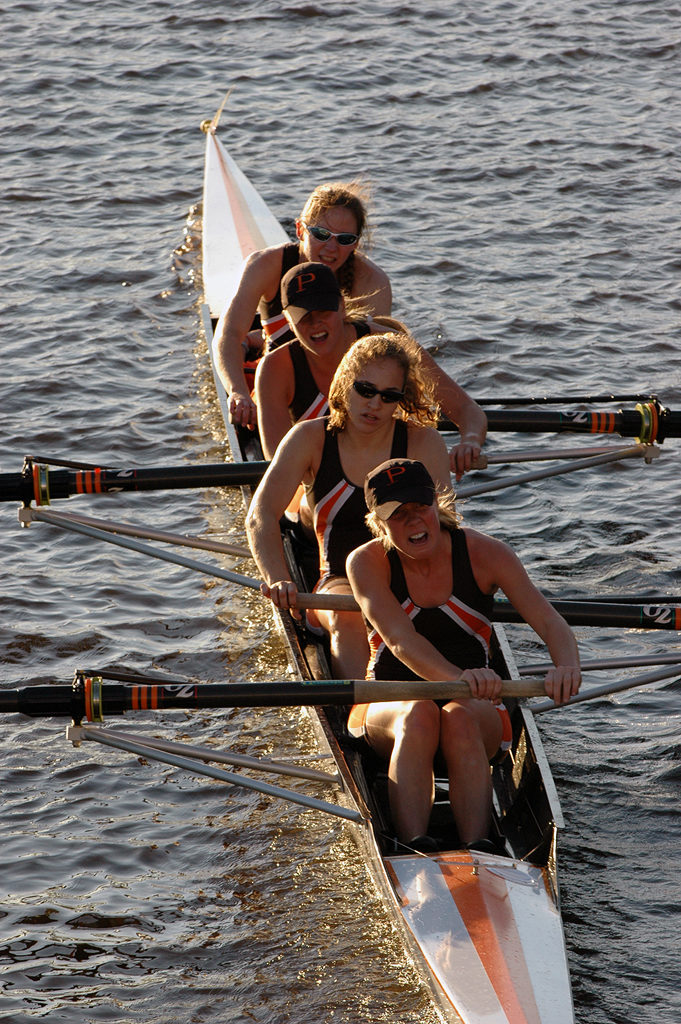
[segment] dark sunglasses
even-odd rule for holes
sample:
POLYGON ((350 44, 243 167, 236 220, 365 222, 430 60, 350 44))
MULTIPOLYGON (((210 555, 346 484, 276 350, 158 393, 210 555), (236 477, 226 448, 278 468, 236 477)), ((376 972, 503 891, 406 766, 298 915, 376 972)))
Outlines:
POLYGON ((405 392, 396 388, 379 389, 373 384, 367 381, 359 381, 355 380, 352 386, 356 393, 365 399, 371 399, 378 395, 383 403, 387 404, 398 403, 404 398, 405 392))
POLYGON ((358 241, 360 235, 346 232, 336 233, 331 231, 323 227, 304 223, 305 229, 316 239, 323 242, 328 240, 332 237, 336 239, 340 245, 345 246, 351 245, 358 241))

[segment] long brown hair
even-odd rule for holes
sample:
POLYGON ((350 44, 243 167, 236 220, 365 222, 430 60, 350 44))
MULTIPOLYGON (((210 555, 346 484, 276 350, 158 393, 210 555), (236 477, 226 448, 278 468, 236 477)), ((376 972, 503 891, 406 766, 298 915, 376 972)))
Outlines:
MULTIPOLYGON (((356 224, 356 232, 360 237, 360 246, 363 240, 367 244, 369 240, 369 232, 367 211, 368 187, 359 180, 345 183, 336 182, 319 185, 308 198, 298 219, 304 223, 315 223, 323 213, 332 208, 346 208, 353 214, 356 224)), ((338 270, 337 277, 342 292, 348 297, 352 294, 355 272, 355 254, 353 250, 338 270)))
POLYGON ((336 430, 342 430, 348 421, 349 395, 354 381, 360 378, 368 363, 385 359, 394 360, 404 371, 404 397, 398 405, 395 414, 400 418, 428 427, 436 426, 440 409, 435 400, 433 383, 424 373, 421 361, 420 348, 412 337, 406 333, 389 332, 384 334, 369 335, 356 342, 344 355, 334 375, 329 392, 329 425, 336 430))

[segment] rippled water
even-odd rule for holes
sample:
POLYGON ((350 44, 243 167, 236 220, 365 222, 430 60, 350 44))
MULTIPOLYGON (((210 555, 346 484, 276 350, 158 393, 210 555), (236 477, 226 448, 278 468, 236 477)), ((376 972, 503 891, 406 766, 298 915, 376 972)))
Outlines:
MULTIPOLYGON (((0 133, 4 212, 0 472, 17 472, 26 453, 126 466, 218 461, 225 454, 197 315, 203 139, 197 128, 232 86, 220 136, 288 228, 312 187, 322 180, 365 174, 373 186, 374 254, 394 280, 395 310, 475 396, 655 391, 672 410, 680 404, 678 197, 679 5, 652 2, 358 3, 188 2, 91 3, 8 0, 3 7, 3 98, 0 133)), ((280 1022, 436 1021, 436 1015, 366 877, 347 828, 315 815, 113 751, 67 745, 59 721, 7 718, 1 771, 3 859, 0 948, 0 1019, 9 1021, 280 1022)), ((679 881, 681 758, 678 681, 539 718, 566 815, 560 862, 565 923, 578 1019, 583 1024, 677 1024, 681 1017, 679 881)), ((37 525, 21 531, 10 506, 0 508, 0 641, 4 686, 70 679, 75 668, 153 668, 213 680, 281 675, 282 647, 256 594, 37 525)), ((467 501, 467 522, 510 539, 543 589, 554 594, 679 593, 678 441, 668 440, 653 466, 630 462, 467 501)), ((198 742, 284 757, 316 749, 303 712, 166 713, 134 724, 198 742)), ((184 533, 209 533, 244 542, 239 497, 209 491, 71 500, 70 509, 184 533)), ((675 634, 579 629, 586 657, 679 650, 675 634)), ((537 660, 530 637, 513 626, 522 660, 537 660)), ((490 449, 517 443, 495 436, 490 449)))

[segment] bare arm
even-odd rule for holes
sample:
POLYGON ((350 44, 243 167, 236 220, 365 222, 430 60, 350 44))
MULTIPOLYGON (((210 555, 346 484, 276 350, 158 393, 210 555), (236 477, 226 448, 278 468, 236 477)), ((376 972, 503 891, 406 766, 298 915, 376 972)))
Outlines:
POLYGON ((396 657, 420 677, 427 680, 449 680, 462 679, 468 682, 475 696, 490 699, 496 698, 500 688, 500 680, 497 674, 488 669, 463 669, 446 659, 429 640, 419 634, 390 588, 390 573, 388 559, 379 541, 374 540, 356 549, 347 557, 346 568, 353 593, 365 616, 378 631, 382 639, 396 657))
POLYGON ((431 475, 437 487, 451 489, 451 475, 449 457, 444 440, 435 428, 430 428, 411 426, 408 429, 408 445, 407 449, 408 457, 424 463, 431 475))
POLYGON ((265 295, 273 294, 277 287, 281 270, 281 245, 254 253, 247 259, 238 289, 226 311, 221 316, 216 327, 213 343, 213 353, 218 374, 229 396, 229 411, 232 422, 253 429, 256 425, 256 410, 243 372, 244 344, 252 325, 261 297, 265 295))
POLYGON ((436 388, 436 397, 444 415, 458 426, 461 440, 450 451, 450 465, 458 480, 470 469, 477 458, 486 438, 487 426, 487 418, 482 408, 451 378, 442 369, 426 351, 422 349, 421 356, 423 364, 435 380, 436 388))
POLYGON ((259 436, 265 456, 269 461, 273 458, 278 445, 291 428, 291 420, 289 408, 295 386, 294 373, 287 345, 283 345, 260 360, 255 377, 255 397, 257 409, 259 436))
POLYGON ((545 643, 555 667, 547 674, 545 682, 547 694, 558 704, 565 703, 570 697, 578 692, 581 680, 578 646, 573 632, 567 623, 534 585, 516 554, 505 543, 467 529, 466 534, 471 562, 476 579, 482 590, 488 593, 497 587, 501 589, 515 609, 545 643))
POLYGON ((317 469, 322 450, 324 426, 321 421, 310 421, 297 425, 290 430, 276 452, 275 456, 254 495, 246 519, 246 530, 251 551, 264 580, 261 590, 280 608, 295 607, 297 588, 291 580, 283 549, 279 522, 301 482, 313 476, 317 469))

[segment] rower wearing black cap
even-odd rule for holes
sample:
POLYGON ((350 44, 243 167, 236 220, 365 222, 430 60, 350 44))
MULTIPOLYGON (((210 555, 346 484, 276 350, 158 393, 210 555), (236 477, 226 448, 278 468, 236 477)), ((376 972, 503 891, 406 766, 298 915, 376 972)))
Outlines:
POLYGON ((491 802, 490 760, 502 754, 510 739, 509 723, 499 699, 501 679, 488 665, 493 594, 500 588, 516 609, 545 642, 555 667, 546 674, 546 692, 559 704, 577 692, 581 680, 577 644, 569 626, 531 582, 519 559, 506 543, 461 526, 452 491, 438 493, 430 473, 419 460, 387 460, 368 474, 364 483, 368 525, 375 538, 354 550, 347 559, 347 576, 366 621, 371 652, 368 676, 378 679, 461 679, 469 683, 473 698, 437 704, 429 700, 355 705, 347 723, 354 736, 364 736, 376 751, 390 760, 389 778, 391 810, 398 839, 425 850, 435 848, 426 833, 433 799, 433 760, 439 750, 447 763, 451 806, 461 841, 477 849, 488 848, 491 802))

